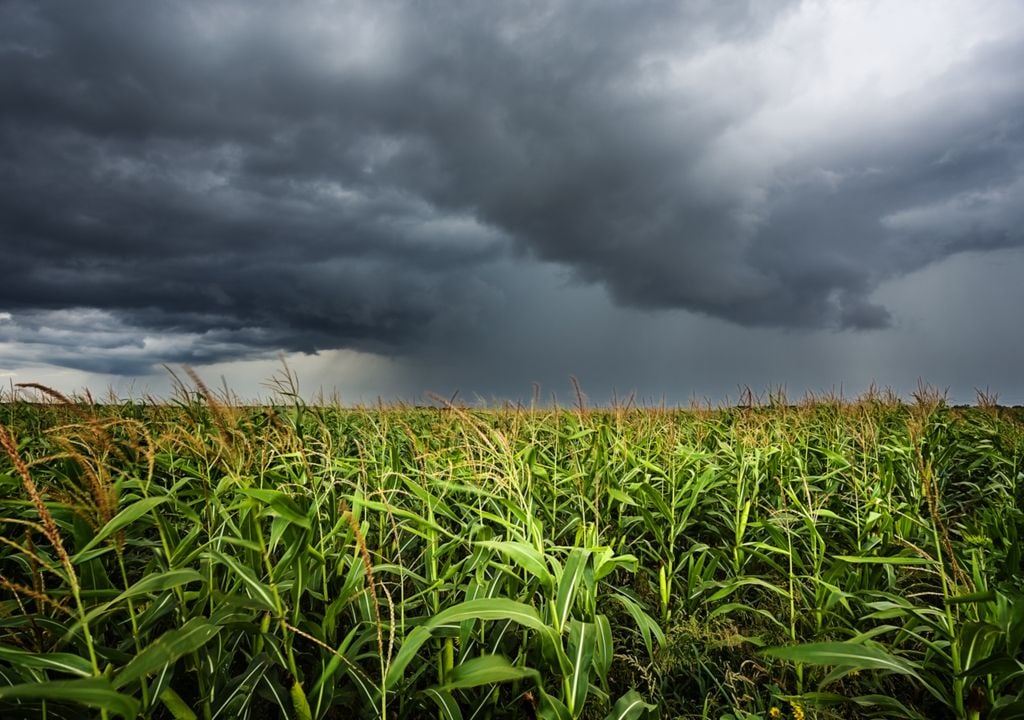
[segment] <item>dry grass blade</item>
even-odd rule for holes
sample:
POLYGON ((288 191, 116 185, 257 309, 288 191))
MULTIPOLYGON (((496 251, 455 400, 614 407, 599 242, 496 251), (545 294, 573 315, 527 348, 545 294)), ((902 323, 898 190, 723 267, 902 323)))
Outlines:
POLYGON ((61 563, 69 574, 69 580, 74 583, 74 569, 66 550, 58 528, 52 515, 43 500, 27 466, 21 456, 16 442, 7 427, 0 423, 0 443, 12 461, 21 479, 24 488, 41 520, 44 533, 47 539, 57 553, 61 563))

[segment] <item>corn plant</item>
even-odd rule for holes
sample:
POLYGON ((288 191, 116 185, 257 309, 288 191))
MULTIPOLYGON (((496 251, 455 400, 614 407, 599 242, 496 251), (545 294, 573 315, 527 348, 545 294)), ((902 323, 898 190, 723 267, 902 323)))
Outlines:
POLYGON ((271 401, 251 407, 187 374, 170 400, 103 404, 32 385, 3 400, 0 430, 0 717, 335 718, 682 718, 847 717, 1019 717, 1024 671, 1020 537, 1024 528, 1024 415, 1007 408, 952 409, 925 392, 912 405, 878 394, 853 402, 831 397, 791 406, 781 396, 722 410, 618 407, 609 410, 540 408, 390 407, 355 409, 304 403, 292 375, 275 378, 271 401))

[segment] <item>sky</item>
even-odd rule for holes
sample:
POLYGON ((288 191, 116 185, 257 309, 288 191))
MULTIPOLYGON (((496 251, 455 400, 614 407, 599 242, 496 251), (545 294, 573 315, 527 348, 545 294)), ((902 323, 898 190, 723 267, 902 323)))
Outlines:
POLYGON ((923 380, 965 403, 985 389, 1007 404, 1024 403, 1024 8, 1017 0, 898 0, 761 2, 584 0, 275 2, 253 0, 0 2, 0 383, 40 382, 61 390, 166 395, 172 369, 191 366, 211 385, 225 383, 244 399, 267 396, 266 382, 287 362, 307 395, 322 390, 348 403, 422 399, 432 393, 486 403, 555 396, 569 402, 572 376, 595 404, 635 394, 639 403, 727 402, 742 390, 859 394, 873 384, 907 395, 923 380))

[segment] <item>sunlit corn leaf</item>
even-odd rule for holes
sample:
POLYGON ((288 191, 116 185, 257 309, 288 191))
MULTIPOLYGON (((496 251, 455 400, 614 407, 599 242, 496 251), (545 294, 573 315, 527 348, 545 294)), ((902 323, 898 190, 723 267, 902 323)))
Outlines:
POLYGON ((526 543, 514 541, 477 541, 476 545, 497 551, 507 556, 527 572, 529 576, 536 577, 546 588, 552 588, 553 580, 549 571, 543 555, 534 547, 526 543))
POLYGON ((460 621, 468 619, 491 620, 509 620, 539 632, 551 632, 550 628, 543 622, 535 609, 527 605, 503 598, 483 598, 464 602, 442 611, 428 620, 425 624, 414 628, 401 645, 390 666, 384 684, 384 688, 391 688, 404 674, 405 669, 425 642, 430 639, 432 631, 441 627, 450 626, 453 633, 457 633, 460 621))
POLYGON ((513 681, 531 680, 535 683, 540 683, 540 675, 538 671, 532 668, 515 666, 505 657, 498 655, 484 655, 466 661, 456 666, 440 689, 448 691, 513 681))
POLYGON ((593 552, 594 564, 594 579, 598 581, 603 579, 616 570, 621 568, 631 573, 636 572, 639 564, 638 558, 633 554, 615 555, 611 548, 602 548, 593 552))
POLYGON ((883 557, 881 556, 865 556, 835 555, 834 559, 853 564, 872 564, 895 565, 924 566, 937 565, 937 561, 927 558, 911 555, 904 555, 883 557))

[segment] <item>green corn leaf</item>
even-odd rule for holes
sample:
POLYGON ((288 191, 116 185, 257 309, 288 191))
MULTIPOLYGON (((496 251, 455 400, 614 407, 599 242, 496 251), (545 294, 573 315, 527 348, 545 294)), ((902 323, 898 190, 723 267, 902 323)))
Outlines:
POLYGON ((536 548, 526 543, 515 541, 489 541, 477 541, 474 545, 497 551, 507 556, 530 575, 537 577, 546 588, 552 588, 553 580, 543 556, 536 548))
POLYGON ((261 582, 251 568, 243 565, 234 558, 218 551, 209 551, 205 555, 227 566, 243 583, 253 600, 266 609, 273 612, 277 611, 276 605, 273 594, 269 586, 261 582))
POLYGON ((906 718, 908 720, 933 720, 912 709, 894 697, 885 695, 870 694, 850 698, 850 702, 863 707, 882 708, 888 709, 892 713, 892 717, 906 718))
MULTIPOLYGON (((352 642, 360 631, 358 626, 351 629, 342 642, 340 647, 331 656, 318 678, 311 687, 311 694, 316 695, 324 684, 328 683, 342 665, 346 650, 351 646, 352 642)), ((352 670, 358 674, 360 685, 368 682, 360 669, 350 661, 343 664, 346 669, 352 670)))
POLYGON ((244 673, 231 679, 218 695, 219 706, 212 712, 212 720, 222 717, 228 718, 238 716, 248 705, 252 697, 253 691, 260 681, 267 673, 272 664, 266 655, 261 653, 250 664, 244 673))
POLYGON ((839 705, 851 701, 848 697, 836 693, 818 692, 809 692, 805 691, 800 696, 800 701, 802 705, 818 708, 824 708, 839 705))
POLYGON ((456 624, 466 619, 495 620, 507 619, 528 628, 543 632, 550 629, 543 621, 535 609, 528 605, 504 598, 487 597, 464 602, 442 611, 428 621, 427 626, 434 628, 444 625, 456 624))
POLYGON ((89 660, 69 653, 33 653, 14 648, 8 646, 0 645, 0 659, 10 663, 15 666, 60 672, 87 678, 93 674, 92 666, 89 660))
POLYGON ((301 509, 288 493, 280 491, 251 488, 243 488, 237 492, 256 500, 271 508, 275 513, 287 521, 305 529, 310 529, 311 525, 310 518, 301 509))
POLYGON ((290 693, 295 720, 313 720, 312 713, 308 700, 300 682, 296 678, 293 682, 290 689, 290 693))
POLYGON ((886 557, 878 556, 863 556, 835 555, 834 559, 853 564, 878 564, 908 566, 916 566, 937 565, 937 561, 917 556, 890 556, 886 557))
POLYGON ((481 620, 510 620, 531 629, 544 633, 550 633, 551 629, 543 622, 535 609, 522 603, 503 598, 482 598, 463 602, 439 613, 425 623, 413 629, 402 644, 392 661, 385 678, 384 687, 389 690, 403 676, 405 669, 425 642, 430 639, 434 630, 441 627, 450 626, 457 632, 459 623, 464 620, 474 619, 481 620))
POLYGON ((952 605, 982 603, 994 602, 997 598, 997 594, 992 591, 978 591, 971 593, 950 597, 947 602, 952 605))
POLYGON ((988 623, 976 622, 968 622, 962 628, 958 639, 961 664, 968 671, 976 664, 989 658, 998 638, 1001 634, 999 628, 988 623))
POLYGON ((597 626, 592 623, 584 623, 574 619, 570 624, 569 637, 569 650, 568 654, 572 667, 572 672, 568 680, 567 696, 569 709, 574 716, 579 714, 585 703, 589 685, 590 670, 594 655, 597 636, 597 626))
POLYGON ((114 684, 115 688, 121 688, 150 673, 155 672, 167 665, 175 662, 183 656, 196 651, 221 631, 221 626, 210 624, 205 618, 193 618, 180 627, 169 631, 158 638, 145 648, 115 677, 114 684))
POLYGON ((540 683, 540 674, 536 669, 520 667, 511 664, 506 657, 498 655, 485 655, 465 661, 453 669, 448 680, 439 689, 447 691, 512 681, 531 680, 536 683, 540 683))
POLYGON ((431 637, 431 629, 426 626, 416 626, 408 635, 402 643, 388 668, 384 683, 384 689, 390 689, 403 677, 405 669, 416 656, 419 650, 431 637))
POLYGON ((1006 648, 1008 653, 1015 656, 1019 654, 1023 642, 1024 644, 1024 596, 1017 595, 1010 603, 1008 615, 1003 625, 1006 635, 1006 648))
POLYGON ((781 659, 815 665, 832 665, 867 670, 878 670, 907 675, 921 679, 917 668, 914 663, 877 648, 864 645, 838 642, 824 642, 782 647, 768 648, 762 651, 763 654, 781 659))
POLYGON ((637 602, 622 593, 616 593, 613 597, 627 612, 632 618, 641 634, 646 649, 652 658, 654 654, 653 641, 656 640, 661 647, 665 645, 665 635, 655 620, 641 608, 637 602))
POLYGON ((989 674, 1004 678, 1014 673, 1024 670, 1024 664, 1006 655, 997 655, 990 657, 978 659, 960 675, 964 677, 975 677, 989 674))
POLYGON ((744 577, 724 583, 723 587, 711 596, 708 600, 709 603, 713 603, 728 597, 741 588, 752 586, 760 587, 775 593, 783 597, 788 599, 790 595, 789 591, 782 587, 771 583, 759 577, 744 577))
MULTIPOLYGON (((674 514, 666 502, 661 492, 655 489, 650 483, 644 482, 639 485, 638 488, 656 508, 661 515, 660 522, 671 522, 674 518, 674 514)), ((659 474, 665 474, 658 468, 659 474)))
POLYGON ((777 626, 783 630, 788 630, 788 626, 777 618, 775 614, 764 608, 755 607, 748 604, 735 602, 731 602, 718 605, 708 615, 709 619, 720 616, 727 616, 732 613, 738 611, 747 612, 759 615, 777 626))
POLYGON ((596 639, 594 658, 594 668, 603 686, 607 691, 607 675, 611 667, 614 651, 611 627, 607 616, 600 614, 595 617, 596 639))
POLYGON ((635 720, 647 712, 656 710, 656 706, 644 702, 642 698, 636 690, 631 690, 620 697, 604 720, 635 720))
POLYGON ((149 574, 119 595, 113 602, 115 604, 123 600, 148 594, 161 592, 193 582, 206 583, 206 578, 197 571, 188 569, 178 569, 155 574, 149 574))
POLYGON ((572 715, 567 706, 559 699, 544 692, 543 689, 538 689, 538 693, 540 700, 540 705, 538 709, 538 717, 542 720, 574 720, 572 715))
POLYGON ((411 521, 422 530, 428 529, 439 533, 447 537, 454 537, 451 533, 436 523, 412 511, 393 505, 354 496, 351 500, 353 510, 360 509, 371 510, 397 518, 411 521))
POLYGON ((603 579, 617 569, 622 568, 631 573, 635 573, 638 567, 639 562, 636 556, 629 554, 615 556, 611 548, 601 548, 600 551, 595 551, 593 555, 594 559, 594 579, 598 581, 603 579))
POLYGON ((613 487, 607 489, 607 493, 611 499, 627 506, 636 506, 637 504, 629 495, 622 491, 613 487))
POLYGON ((402 479, 407 489, 415 495, 425 506, 430 508, 435 513, 440 514, 456 522, 461 522, 462 518, 443 500, 437 496, 429 492, 421 483, 421 478, 417 477, 413 477, 403 476, 402 479))
POLYGON ((460 708, 454 697, 447 691, 432 687, 423 691, 424 695, 432 700, 438 707, 444 720, 463 720, 463 716, 460 708))
POLYGON ((134 698, 117 692, 107 678, 90 677, 80 679, 31 683, 9 686, 0 686, 0 700, 41 700, 57 702, 71 702, 106 710, 127 719, 134 719, 138 714, 139 704, 134 698))
POLYGON ((577 593, 583 578, 590 552, 582 548, 574 548, 569 554, 559 580, 555 603, 556 631, 561 632, 567 620, 577 593))
POLYGON ((197 715, 171 687, 166 687, 158 696, 160 701, 175 720, 197 720, 197 715))
POLYGON ((988 720, 1024 720, 1024 698, 1003 697, 996 702, 987 716, 988 720))
POLYGON ((165 496, 140 499, 122 510, 109 521, 72 559, 72 563, 78 563, 85 554, 111 536, 139 519, 161 504, 170 500, 165 496))

